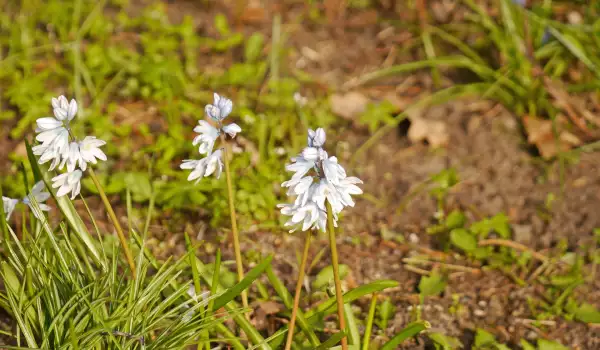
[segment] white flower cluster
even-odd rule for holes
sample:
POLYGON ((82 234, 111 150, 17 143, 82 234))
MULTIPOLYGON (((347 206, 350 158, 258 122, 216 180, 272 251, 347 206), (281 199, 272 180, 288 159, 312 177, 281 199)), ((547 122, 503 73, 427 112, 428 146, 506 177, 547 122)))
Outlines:
POLYGON ((42 202, 44 202, 49 199, 50 193, 45 191, 45 185, 43 181, 39 181, 39 182, 35 184, 28 195, 21 199, 14 199, 7 197, 2 196, 3 206, 4 212, 8 221, 17 204, 21 202, 32 208, 33 213, 37 216, 36 211, 33 210, 31 202, 33 197, 38 204, 39 208, 43 211, 49 211, 50 207, 42 202))
POLYGON ((62 170, 66 165, 68 171, 53 178, 53 188, 58 188, 57 196, 60 197, 70 192, 72 200, 79 194, 81 187, 80 180, 89 163, 96 164, 98 159, 106 161, 107 157, 100 148, 107 143, 92 136, 86 136, 82 141, 72 140, 70 133, 70 122, 75 118, 78 109, 77 103, 73 98, 70 102, 63 96, 52 98, 54 117, 46 117, 37 119, 36 140, 42 143, 32 148, 34 154, 39 156, 39 163, 43 164, 52 161, 49 168, 50 172, 57 167, 62 170))
POLYGON ((223 133, 227 134, 232 138, 242 131, 240 127, 234 123, 223 126, 222 121, 231 113, 233 106, 232 101, 215 93, 213 104, 208 104, 205 108, 205 113, 218 125, 215 127, 206 120, 199 120, 199 125, 194 128, 194 131, 200 134, 193 139, 193 146, 199 145, 199 153, 208 155, 204 158, 199 160, 184 160, 180 167, 182 169, 188 169, 192 170, 188 177, 188 181, 194 181, 198 182, 202 177, 207 177, 215 173, 216 177, 220 178, 223 166, 222 157, 222 148, 213 152, 214 145, 218 137, 223 133))
POLYGON ((327 213, 325 201, 329 202, 332 208, 334 225, 337 227, 338 214, 347 206, 354 207, 354 202, 351 195, 361 194, 362 190, 356 185, 363 183, 360 179, 353 177, 347 177, 345 169, 339 164, 337 158, 333 156, 329 157, 323 146, 326 140, 326 135, 324 129, 320 128, 315 131, 308 129, 308 145, 298 157, 293 158, 291 164, 286 165, 286 170, 295 172, 291 179, 282 183, 282 186, 288 188, 287 194, 296 198, 292 204, 278 204, 282 214, 292 217, 284 225, 291 227, 290 233, 300 226, 303 232, 310 229, 319 229, 325 232, 327 221, 327 213), (310 170, 314 170, 314 174, 308 174, 310 170))

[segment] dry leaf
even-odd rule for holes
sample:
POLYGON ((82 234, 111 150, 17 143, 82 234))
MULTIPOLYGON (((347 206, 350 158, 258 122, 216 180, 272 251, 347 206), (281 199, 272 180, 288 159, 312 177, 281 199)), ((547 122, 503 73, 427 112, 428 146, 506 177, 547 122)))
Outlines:
POLYGON ((361 93, 357 92, 350 92, 343 94, 333 94, 330 99, 330 103, 333 113, 346 119, 353 119, 357 117, 365 111, 368 103, 370 102, 368 98, 361 93))
POLYGON ((582 144, 582 141, 575 135, 567 131, 561 129, 566 122, 564 116, 559 116, 557 120, 559 131, 559 139, 556 141, 552 125, 552 121, 535 117, 525 116, 524 121, 525 128, 528 138, 528 142, 536 146, 544 159, 548 159, 553 157, 557 154, 559 149, 563 152, 582 144))
POLYGON ((252 321, 255 327, 260 330, 263 330, 267 328, 269 324, 268 321, 268 316, 273 315, 283 310, 283 306, 279 303, 271 301, 260 301, 255 309, 254 316, 255 316, 252 321))
POLYGON ((411 120, 411 124, 408 133, 409 139, 414 143, 426 141, 434 148, 446 146, 449 140, 449 136, 446 124, 444 122, 435 120, 431 121, 422 118, 414 117, 411 120))

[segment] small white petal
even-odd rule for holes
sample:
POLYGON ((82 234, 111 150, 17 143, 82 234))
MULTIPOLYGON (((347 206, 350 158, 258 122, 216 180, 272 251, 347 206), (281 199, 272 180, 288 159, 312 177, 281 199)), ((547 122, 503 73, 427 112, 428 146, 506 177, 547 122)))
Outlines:
POLYGON ((233 123, 223 127, 223 131, 233 138, 237 135, 236 134, 241 132, 243 130, 237 124, 233 123))

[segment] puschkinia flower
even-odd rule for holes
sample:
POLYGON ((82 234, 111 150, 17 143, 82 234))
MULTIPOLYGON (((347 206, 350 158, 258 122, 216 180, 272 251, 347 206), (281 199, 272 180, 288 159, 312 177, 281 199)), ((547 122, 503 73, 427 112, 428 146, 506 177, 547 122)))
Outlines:
POLYGON ((192 159, 184 160, 180 167, 181 169, 192 170, 188 177, 188 181, 197 181, 214 173, 218 179, 222 171, 223 163, 222 159, 223 153, 222 149, 213 152, 217 138, 226 134, 233 138, 242 131, 241 127, 235 123, 223 125, 223 120, 231 113, 233 106, 232 101, 215 93, 214 96, 214 102, 205 106, 205 114, 212 119, 212 123, 205 120, 200 120, 194 130, 198 135, 194 139, 192 144, 198 147, 199 154, 206 154, 205 158, 198 160, 192 159))
POLYGON ((351 207, 355 205, 352 195, 362 194, 362 190, 356 184, 362 184, 361 180, 355 177, 347 177, 346 171, 338 162, 336 157, 328 155, 323 146, 326 140, 326 135, 324 129, 320 128, 315 131, 308 129, 307 147, 299 155, 292 159, 292 163, 286 165, 286 170, 294 173, 291 179, 282 183, 282 187, 286 187, 288 196, 296 196, 293 203, 278 205, 282 214, 291 217, 284 225, 292 228, 290 233, 299 228, 303 231, 314 229, 325 231, 327 222, 327 216, 326 201, 331 204, 334 224, 336 227, 339 213, 346 207, 351 207))
POLYGON ((82 141, 78 141, 71 133, 70 124, 76 116, 78 109, 77 103, 73 98, 70 102, 63 96, 52 98, 51 102, 53 109, 54 117, 39 118, 36 122, 36 140, 42 143, 32 148, 34 154, 40 156, 38 161, 41 165, 50 162, 49 170, 53 171, 57 167, 62 170, 66 167, 67 173, 55 177, 54 179, 69 180, 66 187, 62 184, 57 194, 60 197, 71 191, 73 199, 79 192, 82 172, 87 170, 88 163, 97 164, 97 160, 107 161, 105 153, 99 148, 107 143, 93 136, 86 136, 82 141))
POLYGON ((81 185, 82 171, 78 169, 71 172, 64 173, 52 178, 53 185, 52 183, 52 188, 58 188, 57 195, 59 197, 63 196, 71 192, 71 199, 73 199, 80 193, 81 185))
POLYGON ((219 130, 211 125, 211 124, 204 120, 200 120, 199 125, 194 128, 194 132, 199 133, 199 135, 194 138, 193 143, 194 146, 200 144, 199 149, 199 154, 204 154, 211 153, 215 142, 219 135, 219 130))
POLYGON ((50 208, 47 204, 43 203, 50 198, 50 193, 45 190, 45 185, 43 181, 38 181, 34 186, 29 193, 29 194, 20 200, 2 196, 4 211, 6 215, 6 219, 9 219, 16 206, 20 202, 27 205, 31 209, 35 216, 39 218, 38 215, 34 209, 32 203, 33 198, 38 204, 40 210, 49 212, 50 208))
POLYGON ((50 198, 50 193, 46 191, 45 183, 42 181, 38 181, 31 190, 29 194, 22 199, 22 202, 28 206, 32 209, 31 199, 33 198, 38 204, 39 208, 43 211, 50 211, 50 207, 46 204, 44 202, 50 198))
POLYGON ((9 220, 11 215, 19 201, 18 199, 13 199, 8 197, 2 196, 3 208, 4 212, 6 216, 6 220, 9 220))
POLYGON ((214 121, 220 122, 230 114, 233 108, 233 104, 231 100, 221 96, 214 92, 214 104, 209 104, 205 106, 205 111, 207 115, 211 117, 214 121))

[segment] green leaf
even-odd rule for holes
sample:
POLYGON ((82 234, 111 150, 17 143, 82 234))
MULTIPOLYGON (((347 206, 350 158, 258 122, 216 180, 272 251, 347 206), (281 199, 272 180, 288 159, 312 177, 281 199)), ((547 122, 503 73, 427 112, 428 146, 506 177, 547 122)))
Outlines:
POLYGON ((462 228, 464 225, 466 221, 466 217, 465 216, 462 212, 458 210, 454 210, 449 214, 448 215, 445 220, 445 225, 448 230, 451 230, 457 228, 462 228))
MULTIPOLYGON (((348 292, 343 295, 343 303, 349 303, 364 296, 390 288, 398 286, 398 282, 391 280, 382 280, 380 281, 376 281, 356 288, 348 292)), ((336 309, 336 298, 331 298, 318 306, 316 310, 312 310, 306 313, 307 318, 309 323, 315 323, 319 315, 325 315, 333 313, 336 309)))
POLYGON ((225 305, 238 296, 254 282, 267 268, 270 264, 273 257, 269 256, 245 275, 244 279, 237 284, 215 299, 214 310, 217 310, 225 305))
POLYGON ((220 13, 215 16, 214 23, 215 27, 221 36, 228 36, 231 32, 227 19, 223 14, 220 13))
POLYGON ((453 229, 450 233, 450 240, 452 244, 461 249, 469 253, 473 251, 478 247, 476 238, 468 231, 466 229, 459 228, 453 229))
POLYGON ((536 350, 536 348, 524 339, 521 339, 519 343, 519 344, 523 349, 524 350, 536 350))
POLYGON ((444 350, 453 350, 458 349, 463 347, 462 343, 456 338, 439 333, 431 333, 427 336, 437 345, 436 348, 440 347, 444 350))
MULTIPOLYGON (((322 269, 317 275, 313 283, 313 288, 319 290, 328 286, 334 281, 333 270, 332 266, 330 265, 322 269)), ((349 271, 348 265, 340 264, 339 269, 340 279, 343 280, 347 275, 349 271)))
POLYGON ((265 39, 261 33, 253 33, 248 39, 246 43, 244 53, 246 62, 251 63, 256 62, 259 58, 264 47, 264 43, 265 39))
POLYGON ((475 347, 478 348, 488 347, 497 343, 495 336, 491 333, 485 330, 479 328, 476 330, 475 341, 475 347))
POLYGON ((423 276, 419 283, 419 289, 422 295, 426 297, 427 296, 435 296, 440 294, 444 291, 447 284, 446 278, 438 273, 434 272, 429 276, 423 276))
POLYGON ((314 349, 317 350, 327 350, 331 349, 337 344, 341 341, 341 339, 345 337, 346 333, 343 331, 340 332, 336 333, 320 345, 314 349))
POLYGON ((579 306, 575 312, 576 319, 582 322, 589 323, 600 324, 600 313, 597 308, 593 305, 588 303, 584 303, 579 306))
POLYGON ((425 321, 420 321, 411 323, 397 334, 390 340, 382 346, 380 350, 389 350, 396 349, 407 339, 413 337, 417 335, 424 330, 430 328, 430 324, 425 321))
POLYGON ((569 348, 557 342, 544 339, 539 339, 537 344, 538 346, 538 350, 568 350, 569 348))
POLYGON ((131 192, 133 196, 133 200, 137 202, 141 202, 149 200, 152 195, 152 188, 149 177, 147 173, 137 172, 130 172, 125 175, 124 182, 127 187, 131 192))

